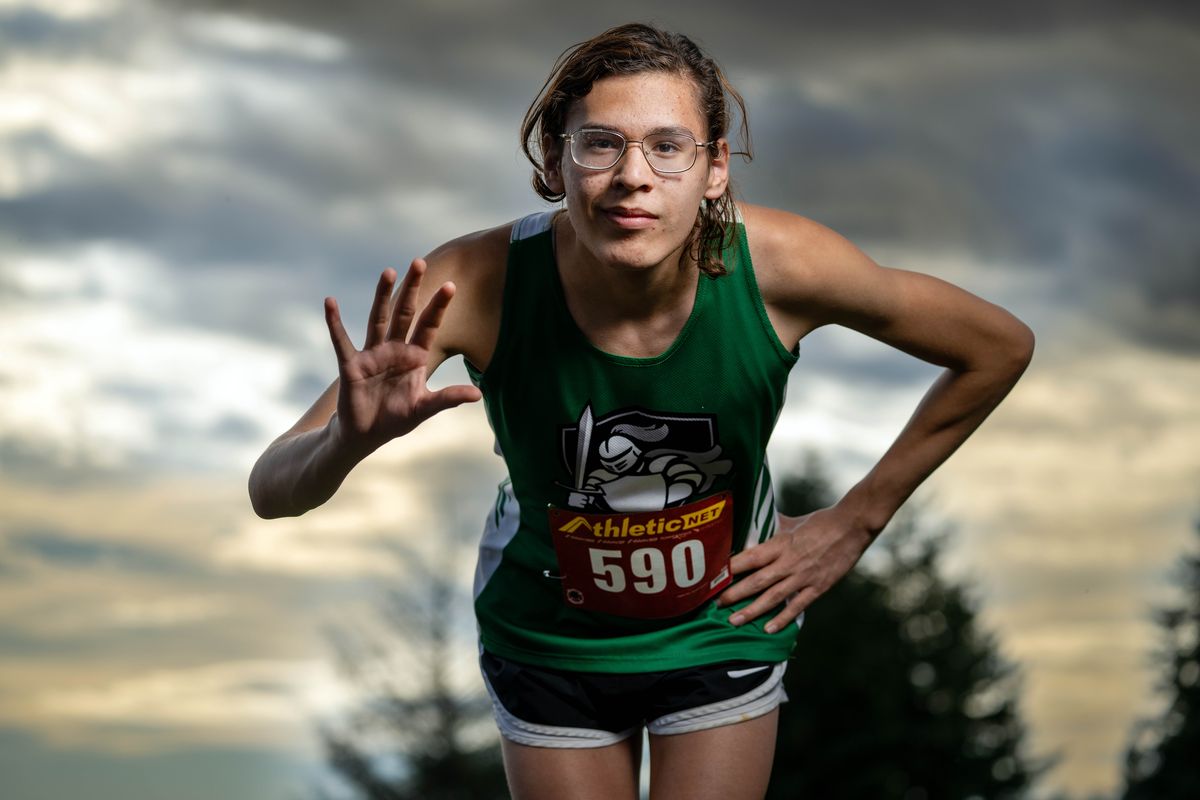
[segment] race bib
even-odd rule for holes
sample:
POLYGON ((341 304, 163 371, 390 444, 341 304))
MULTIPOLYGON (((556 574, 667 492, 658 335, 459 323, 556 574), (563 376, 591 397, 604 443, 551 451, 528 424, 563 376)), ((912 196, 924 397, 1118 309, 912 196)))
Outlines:
POLYGON ((687 505, 655 511, 608 514, 587 514, 553 507, 549 509, 550 528, 561 574, 564 601, 572 607, 627 617, 651 619, 673 617, 692 611, 731 583, 729 566, 733 526, 732 495, 726 491, 687 505))

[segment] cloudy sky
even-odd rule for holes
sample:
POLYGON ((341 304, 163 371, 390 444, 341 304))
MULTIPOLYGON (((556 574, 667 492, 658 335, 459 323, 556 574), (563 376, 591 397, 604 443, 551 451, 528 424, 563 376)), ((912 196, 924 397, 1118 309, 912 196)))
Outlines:
MULTIPOLYGON (((0 772, 12 800, 89 794, 100 798, 298 798, 322 773, 312 722, 337 714, 353 696, 336 672, 326 630, 366 620, 416 551, 451 561, 464 582, 472 569, 472 542, 501 472, 479 407, 452 411, 360 467, 330 504, 297 520, 262 522, 249 509, 244 482, 256 455, 306 407, 335 374, 320 301, 335 294, 359 331, 375 277, 454 236, 541 209, 516 146, 518 122, 561 49, 613 24, 639 18, 692 34, 718 58, 748 101, 756 159, 735 169, 743 196, 829 224, 883 264, 935 274, 1009 308, 1038 332, 1038 354, 1015 393, 917 494, 929 514, 957 528, 947 570, 976 587, 985 619, 1024 674, 1023 702, 1037 752, 1062 754, 1046 785, 1080 794, 1115 788, 1131 721, 1154 710, 1150 605, 1172 599, 1168 577, 1200 511, 1200 227, 1200 116, 1194 94, 1200 67, 1200 20, 1175 2, 792 4, 692 2, 654 5, 615 0, 600 7, 459 0, 400 3, 188 0, 0 0, 0 772)), ((938 371, 854 333, 824 329, 806 338, 771 454, 778 471, 815 449, 844 489, 862 475, 896 435, 938 371)), ((461 366, 450 363, 436 380, 461 381, 461 366)))

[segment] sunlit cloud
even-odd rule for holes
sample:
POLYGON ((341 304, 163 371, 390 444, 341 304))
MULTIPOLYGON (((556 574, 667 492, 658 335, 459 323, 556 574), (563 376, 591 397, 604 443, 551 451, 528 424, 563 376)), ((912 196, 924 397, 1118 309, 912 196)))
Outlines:
POLYGON ((37 257, 10 261, 10 279, 26 301, 8 310, 2 339, 7 358, 0 365, 0 377, 8 386, 0 403, 0 437, 19 441, 62 462, 86 463, 102 469, 119 469, 135 463, 154 463, 196 468, 230 461, 240 447, 247 453, 259 447, 260 430, 274 430, 285 417, 282 408, 268 399, 279 395, 290 376, 289 361, 274 350, 228 334, 165 327, 155 321, 154 312, 171 306, 166 269, 137 251, 98 245, 75 252, 69 262, 37 257))
POLYGON ((480 407, 445 412, 399 442, 388 445, 357 467, 336 495, 317 513, 281 520, 244 519, 234 535, 222 542, 213 555, 219 563, 251 569, 299 574, 344 576, 395 575, 409 550, 429 557, 447 546, 459 554, 458 563, 472 563, 476 537, 495 487, 504 475, 501 463, 491 452, 492 437, 480 407), (456 521, 448 516, 447 497, 458 493, 476 500, 455 502, 455 509, 466 509, 465 529, 455 530, 456 521), (439 464, 455 464, 451 470, 443 471, 439 464))
MULTIPOLYGON (((379 5, 349 15, 324 3, 258 2, 251 17, 220 1, 69 0, 48 4, 0 0, 0 85, 0 561, 1 721, 55 742, 133 752, 171 745, 263 743, 315 759, 304 714, 339 710, 350 698, 330 674, 321 625, 371 612, 374 589, 389 586, 414 563, 436 563, 468 586, 474 538, 502 472, 480 405, 450 412, 370 457, 323 508, 297 519, 261 521, 250 511, 245 482, 256 456, 308 406, 337 373, 319 302, 335 294, 357 341, 376 277, 452 237, 539 209, 515 140, 520 116, 560 48, 643 8, 631 2, 545 18, 535 31, 506 6, 478 4, 470 16, 379 5)), ((717 5, 671 19, 710 46, 750 101, 757 160, 734 168, 748 199, 800 211, 844 233, 882 264, 935 274, 1012 310, 1038 332, 1038 355, 1014 393, 917 494, 932 520, 954 525, 945 565, 983 596, 982 616, 1025 675, 1023 702, 1038 751, 1065 750, 1050 783, 1082 791, 1114 787, 1128 721, 1154 708, 1146 654, 1155 637, 1147 607, 1174 596, 1164 577, 1200 510, 1197 342, 1197 119, 1183 103, 1196 67, 1190 29, 1127 5, 1097 3, 1085 24, 1049 24, 1041 7, 972 10, 973 30, 903 14, 812 9, 803 27, 717 5)), ((819 451, 842 490, 863 476, 899 432, 939 370, 853 333, 822 329, 804 341, 770 454, 777 476, 798 467, 806 449, 819 451)), ((465 381, 461 364, 447 364, 434 384, 465 381)), ((462 678, 474 669, 465 643, 462 678)))
POLYGON ((109 627, 139 629, 165 628, 198 623, 231 614, 235 610, 230 598, 214 594, 193 595, 158 599, 120 600, 100 609, 88 619, 86 613, 83 620, 71 619, 68 625, 92 627, 109 627))
POLYGON ((281 23, 248 18, 226 13, 191 16, 186 23, 187 32, 201 42, 230 50, 254 54, 280 54, 291 57, 303 58, 324 63, 338 60, 347 56, 348 48, 335 37, 281 23))
POLYGON ((62 731, 60 735, 70 741, 72 725, 97 729, 136 722, 154 732, 141 736, 131 733, 116 736, 113 749, 123 753, 178 745, 178 741, 158 739, 165 731, 185 732, 189 741, 261 744, 265 741, 286 742, 308 739, 312 732, 299 725, 309 715, 325 713, 347 701, 348 692, 325 661, 258 660, 216 663, 182 669, 151 670, 97 686, 57 689, 49 686, 32 699, 31 705, 62 731))
POLYGON ((1149 656, 1158 636, 1149 622, 1149 609, 1177 598, 1166 575, 1177 556, 1192 544, 1192 522, 1200 508, 1200 456, 1191 444, 1200 440, 1200 421, 1189 409, 1200 391, 1200 362, 1127 342, 1090 320, 1062 328, 1062 338, 1042 341, 1032 366, 1012 396, 930 483, 942 509, 960 528, 953 547, 953 565, 989 600, 982 613, 1000 634, 1005 650, 1021 664, 1027 681, 1024 709, 1042 745, 1066 748, 1069 757, 1055 775, 1067 785, 1098 787, 1116 782, 1128 728, 1101 720, 1130 720, 1153 710, 1149 656), (1092 344, 1084 349, 1077 336, 1092 344))
MULTIPOLYGON (((127 4, 121 0, 58 0, 54 6, 54 12, 56 17, 67 20, 85 19, 112 13, 127 4)), ((16 9, 18 10, 36 8, 36 4, 27 0, 0 0, 0 10, 16 9)))

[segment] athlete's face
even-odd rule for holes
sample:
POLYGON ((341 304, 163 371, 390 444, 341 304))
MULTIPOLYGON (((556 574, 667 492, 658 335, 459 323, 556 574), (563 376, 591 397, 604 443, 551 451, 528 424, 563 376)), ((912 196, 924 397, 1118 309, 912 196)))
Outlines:
MULTIPOLYGON (((628 144, 622 158, 612 167, 600 171, 577 166, 562 142, 558 143, 558 156, 547 165, 546 180, 553 190, 565 192, 568 215, 579 240, 600 262, 620 268, 644 269, 675 260, 695 223, 702 199, 716 200, 724 193, 728 179, 728 145, 721 139, 716 156, 707 148, 697 148, 697 162, 685 173, 657 174, 649 165, 639 145, 628 144)), ((567 116, 565 131, 570 134, 582 128, 616 129, 628 140, 639 141, 656 132, 686 131, 698 142, 706 141, 707 125, 701 111, 697 88, 692 80, 674 73, 650 72, 627 76, 612 76, 597 81, 586 96, 575 102, 567 116)))

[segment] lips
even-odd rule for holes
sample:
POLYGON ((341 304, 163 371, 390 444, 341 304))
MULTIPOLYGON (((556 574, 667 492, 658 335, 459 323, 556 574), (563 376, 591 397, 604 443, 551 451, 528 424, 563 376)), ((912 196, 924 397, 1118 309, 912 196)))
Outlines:
POLYGON ((658 217, 650 212, 639 208, 611 207, 604 210, 604 214, 612 223, 621 228, 630 229, 646 228, 652 226, 658 217))

